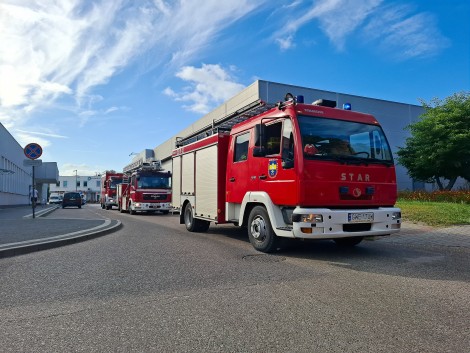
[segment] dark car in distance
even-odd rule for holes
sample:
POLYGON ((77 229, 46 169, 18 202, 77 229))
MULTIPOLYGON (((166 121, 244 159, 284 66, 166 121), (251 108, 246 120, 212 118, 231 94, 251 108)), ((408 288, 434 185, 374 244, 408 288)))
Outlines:
POLYGON ((81 195, 77 192, 68 192, 63 195, 62 204, 62 208, 64 208, 70 206, 75 206, 79 208, 81 208, 82 204, 82 200, 81 195))

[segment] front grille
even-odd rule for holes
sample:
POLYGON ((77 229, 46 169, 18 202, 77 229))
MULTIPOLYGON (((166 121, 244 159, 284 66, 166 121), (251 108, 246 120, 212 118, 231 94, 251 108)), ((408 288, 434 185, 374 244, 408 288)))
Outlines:
POLYGON ((344 224, 343 227, 343 231, 346 232, 355 232, 370 231, 371 229, 371 224, 369 223, 359 223, 355 224, 344 224))
POLYGON ((158 201, 167 200, 167 194, 143 194, 143 200, 150 201, 158 201))

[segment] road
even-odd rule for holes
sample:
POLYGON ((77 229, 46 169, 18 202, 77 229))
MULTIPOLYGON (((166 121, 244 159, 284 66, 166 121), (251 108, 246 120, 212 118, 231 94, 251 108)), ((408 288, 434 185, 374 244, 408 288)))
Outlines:
POLYGON ((96 205, 87 205, 81 209, 58 209, 51 217, 89 217, 102 215, 121 220, 124 226, 117 232, 85 242, 11 258, 0 259, 0 346, 2 352, 405 352, 467 352, 470 345, 470 248, 440 245, 429 242, 410 243, 399 238, 363 242, 354 249, 340 249, 331 241, 302 242, 286 251, 271 255, 256 252, 239 229, 229 226, 211 226, 208 233, 187 233, 176 215, 131 215, 101 209, 96 205))

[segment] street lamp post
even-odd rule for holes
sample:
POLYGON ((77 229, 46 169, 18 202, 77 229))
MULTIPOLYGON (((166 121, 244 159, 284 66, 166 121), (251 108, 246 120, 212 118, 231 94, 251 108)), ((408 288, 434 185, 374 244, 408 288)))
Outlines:
POLYGON ((77 170, 74 170, 75 174, 75 185, 76 193, 78 190, 77 183, 78 179, 77 174, 77 170))

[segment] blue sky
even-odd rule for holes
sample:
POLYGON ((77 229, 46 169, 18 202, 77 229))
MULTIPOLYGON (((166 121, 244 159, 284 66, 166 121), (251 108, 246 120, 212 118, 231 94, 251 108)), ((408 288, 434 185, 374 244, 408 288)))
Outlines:
POLYGON ((419 99, 444 98, 456 92, 470 90, 470 3, 466 0, 393 1, 371 0, 295 0, 291 1, 261 0, 108 1, 68 0, 55 1, 1 0, 0 5, 0 121, 23 147, 34 141, 43 147, 42 161, 57 161, 61 175, 73 175, 76 168, 80 175, 93 175, 107 169, 121 170, 131 159, 130 154, 157 146, 258 79, 420 105, 419 99))

